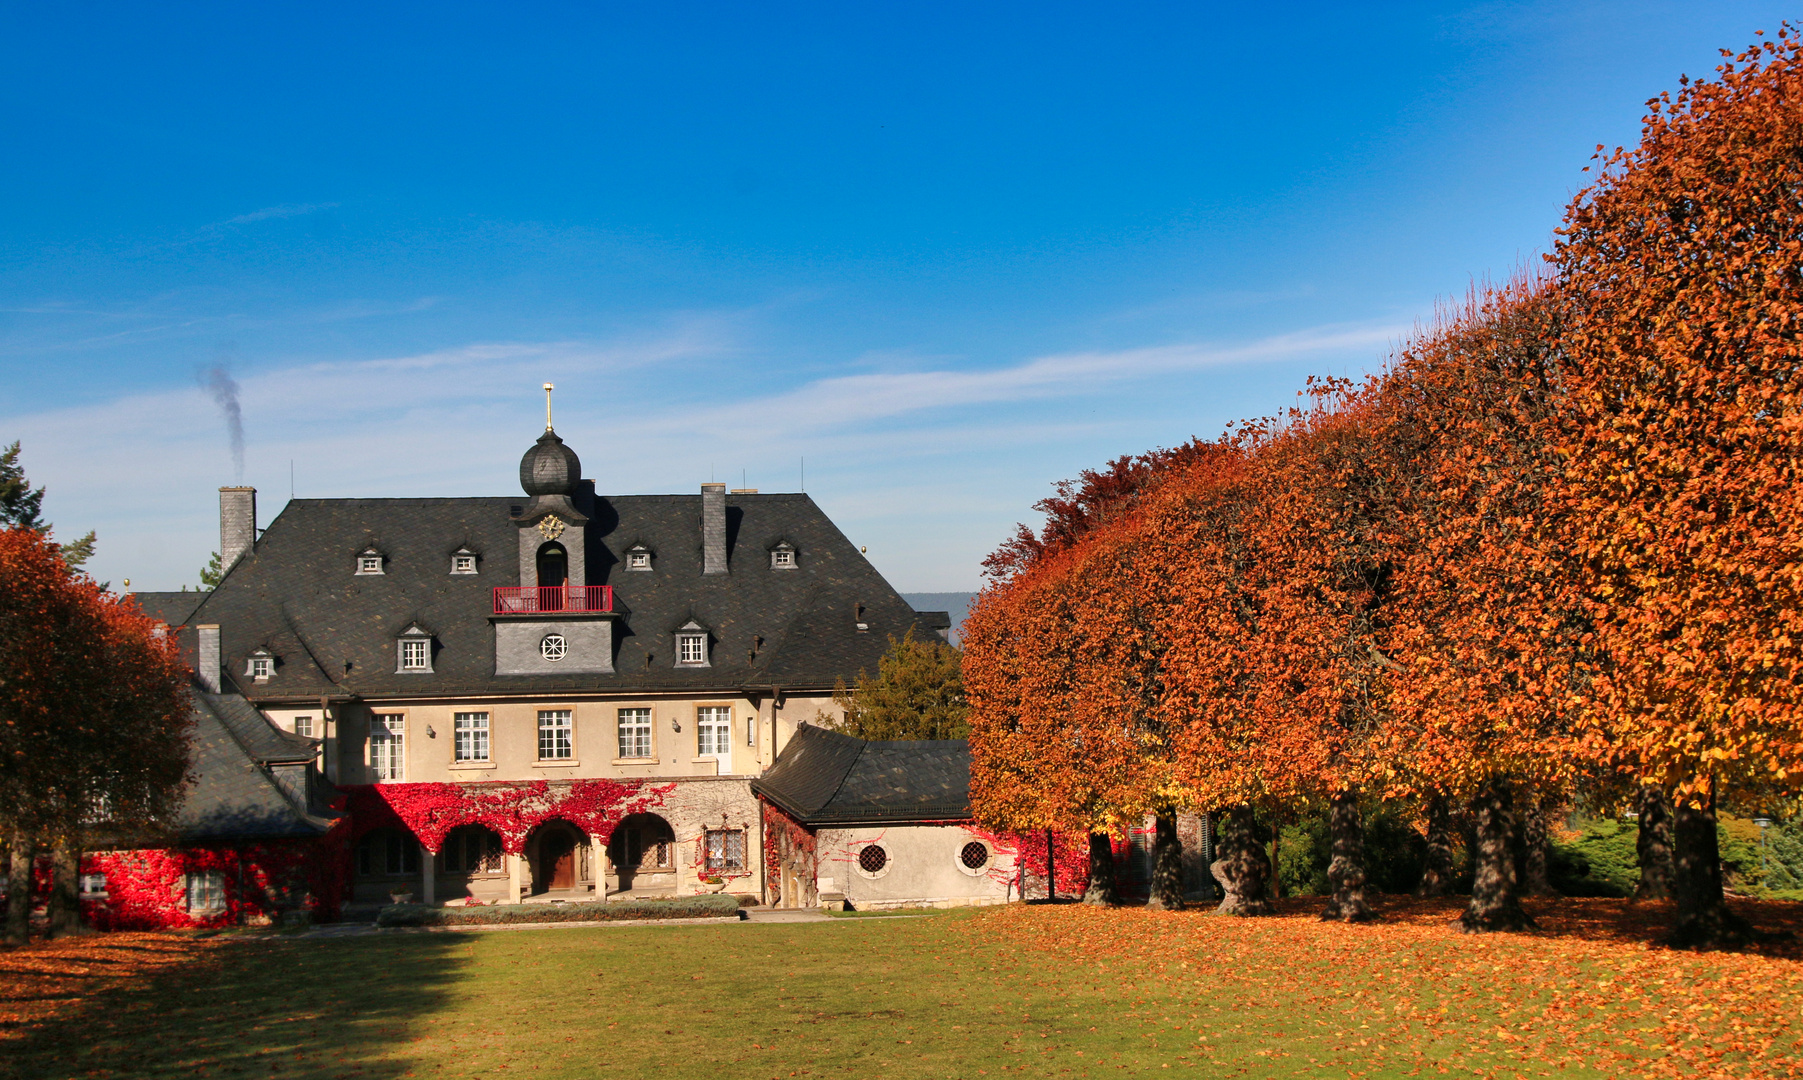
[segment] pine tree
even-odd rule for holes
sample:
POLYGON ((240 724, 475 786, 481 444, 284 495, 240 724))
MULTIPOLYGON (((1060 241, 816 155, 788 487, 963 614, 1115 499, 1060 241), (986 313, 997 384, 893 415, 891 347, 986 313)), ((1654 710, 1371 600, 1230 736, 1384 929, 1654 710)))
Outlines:
MULTIPOLYGON (((19 462, 21 443, 17 440, 0 453, 0 526, 18 526, 48 535, 53 526, 41 519, 41 506, 46 491, 43 487, 32 489, 19 462)), ((78 569, 92 557, 96 546, 96 534, 91 530, 87 535, 69 544, 59 545, 64 561, 71 569, 78 569)))

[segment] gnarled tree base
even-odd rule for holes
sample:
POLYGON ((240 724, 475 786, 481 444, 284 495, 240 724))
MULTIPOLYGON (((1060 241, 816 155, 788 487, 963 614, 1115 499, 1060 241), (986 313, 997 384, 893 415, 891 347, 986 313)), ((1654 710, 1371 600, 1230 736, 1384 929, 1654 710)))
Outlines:
POLYGON ((1086 904, 1104 906, 1114 906, 1120 903, 1114 869, 1112 841, 1107 833, 1090 832, 1089 837, 1088 862, 1088 883, 1081 901, 1086 904))
POLYGON ((1262 845, 1258 841, 1250 807, 1242 806, 1227 811, 1221 817, 1218 848, 1220 856, 1210 867, 1211 873, 1223 889, 1224 897, 1216 911, 1222 914, 1253 916, 1270 914, 1272 909, 1265 893, 1270 866, 1262 845))
POLYGON ((1471 901, 1466 911, 1454 924, 1465 932, 1474 933, 1518 931, 1535 928, 1535 922, 1520 905, 1516 881, 1514 794, 1506 780, 1498 779, 1486 783, 1473 799, 1471 809, 1475 831, 1474 878, 1471 901))
POLYGON ((1342 793, 1334 796, 1330 805, 1329 821, 1332 844, 1332 854, 1328 875, 1332 891, 1320 916, 1322 920, 1354 923, 1370 921, 1377 918, 1368 901, 1365 890, 1367 876, 1363 865, 1362 822, 1356 794, 1342 793))

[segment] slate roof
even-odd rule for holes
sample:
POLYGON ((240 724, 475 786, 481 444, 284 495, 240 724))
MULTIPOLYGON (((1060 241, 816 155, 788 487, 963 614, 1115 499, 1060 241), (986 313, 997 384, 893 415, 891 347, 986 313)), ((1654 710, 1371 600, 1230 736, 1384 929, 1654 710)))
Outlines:
POLYGON ((185 622, 220 625, 225 676, 254 701, 416 697, 482 693, 623 690, 712 692, 770 687, 825 688, 875 669, 891 635, 933 632, 805 493, 727 496, 729 573, 702 575, 701 495, 596 496, 586 480, 572 499, 588 519, 586 582, 615 586, 615 675, 495 676, 491 589, 519 584, 518 528, 510 518, 527 498, 292 499, 185 622), (395 638, 414 622, 434 636, 433 674, 397 674, 395 638), (711 632, 711 667, 676 669, 673 631, 693 618, 711 632), (255 685, 243 676, 248 656, 261 647, 277 658, 272 678, 255 685), (625 571, 620 557, 636 543, 655 551, 652 572, 625 571), (798 550, 796 569, 772 570, 767 551, 784 538, 798 550), (354 557, 370 546, 383 554, 385 574, 357 576, 354 557), (449 557, 461 547, 478 554, 478 574, 452 575, 449 557))
POLYGON ((276 729, 239 695, 212 695, 197 689, 193 692, 193 768, 198 778, 177 815, 177 832, 179 841, 259 840, 319 836, 329 828, 333 816, 309 804, 306 791, 286 792, 268 766, 294 761, 298 747, 306 747, 303 761, 311 760, 317 743, 276 729))
POLYGON ((812 826, 964 820, 970 817, 969 789, 971 760, 968 740, 873 741, 860 739, 818 727, 802 726, 783 749, 776 762, 761 777, 750 782, 752 790, 804 824, 812 826))
POLYGON ((180 626, 188 621, 193 612, 209 594, 205 591, 165 592, 140 592, 130 594, 145 613, 171 626, 180 626))

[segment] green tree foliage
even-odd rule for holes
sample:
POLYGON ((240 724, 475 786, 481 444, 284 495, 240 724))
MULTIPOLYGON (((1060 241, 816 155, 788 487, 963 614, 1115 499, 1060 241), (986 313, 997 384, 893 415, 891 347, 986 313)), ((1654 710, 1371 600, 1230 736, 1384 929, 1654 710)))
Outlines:
POLYGON ((1766 843, 1767 872, 1765 876, 1765 884, 1769 889, 1790 892, 1803 892, 1803 820, 1793 819, 1768 828, 1766 843))
POLYGON ((220 553, 216 551, 211 556, 210 560, 206 566, 202 568, 199 574, 200 587, 203 591, 215 588, 219 585, 224 575, 220 553))
POLYGON ((961 652, 956 648, 938 640, 917 640, 911 627, 901 639, 891 637, 889 650, 882 659, 875 679, 861 671, 855 689, 848 689, 841 681, 833 697, 845 714, 839 730, 855 737, 880 740, 924 740, 968 738, 967 713, 961 667, 961 652))
MULTIPOLYGON (((20 463, 21 443, 17 440, 0 453, 0 527, 17 526, 48 534, 53 526, 41 519, 41 506, 46 491, 43 487, 32 489, 20 463)), ((79 568, 92 557, 96 544, 96 534, 91 530, 87 535, 69 544, 59 545, 62 555, 69 568, 79 568)))
MULTIPOLYGON (((1373 802, 1363 808, 1363 860, 1369 888, 1392 894, 1407 894, 1420 882, 1426 851, 1425 839, 1400 812, 1397 804, 1373 802)), ((1282 827, 1278 847, 1278 872, 1284 896, 1325 896, 1332 892, 1328 876, 1333 846, 1326 806, 1282 827)))

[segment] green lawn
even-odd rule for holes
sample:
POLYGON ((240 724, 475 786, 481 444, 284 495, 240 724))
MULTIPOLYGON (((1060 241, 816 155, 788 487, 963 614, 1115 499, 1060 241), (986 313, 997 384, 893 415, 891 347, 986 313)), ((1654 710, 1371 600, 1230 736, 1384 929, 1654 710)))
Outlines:
MULTIPOLYGON (((1648 955, 1638 943, 1595 943, 1601 960, 1530 937, 1493 937, 1478 949, 1434 923, 1376 928, 1324 926, 1307 915, 1267 920, 1018 907, 1005 911, 957 911, 929 918, 859 919, 831 923, 589 928, 473 933, 394 932, 350 939, 229 941, 202 950, 199 959, 94 995, 0 1045, 0 1077, 745 1077, 912 1077, 1185 1075, 1216 1076, 1474 1075, 1579 1077, 1646 1074, 1642 1037, 1662 1022, 1612 983, 1611 948, 1632 965, 1648 955), (1459 963, 1435 966, 1461 948, 1459 963)), ((1795 1012, 1796 961, 1752 956, 1766 999, 1795 1012)), ((1716 1037, 1707 1024, 1743 1024, 1748 1017, 1690 1016, 1689 1039, 1716 1037)), ((1656 969, 1693 983, 1713 969, 1684 961, 1656 969)), ((1726 1075, 1761 1075, 1728 1058, 1726 1075)))

